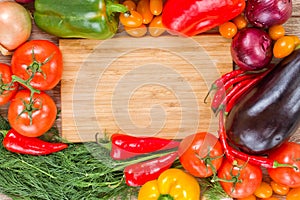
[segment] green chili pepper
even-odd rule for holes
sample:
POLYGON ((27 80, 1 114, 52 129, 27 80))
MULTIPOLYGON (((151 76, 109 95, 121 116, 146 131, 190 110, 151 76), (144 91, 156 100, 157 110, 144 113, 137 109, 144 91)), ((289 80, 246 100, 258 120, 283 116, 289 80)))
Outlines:
POLYGON ((36 0, 35 3, 34 21, 39 28, 50 34, 63 38, 77 38, 100 39, 107 39, 113 37, 118 30, 119 20, 119 13, 128 11, 128 9, 123 5, 114 0, 65 0, 61 1, 47 0, 36 0))

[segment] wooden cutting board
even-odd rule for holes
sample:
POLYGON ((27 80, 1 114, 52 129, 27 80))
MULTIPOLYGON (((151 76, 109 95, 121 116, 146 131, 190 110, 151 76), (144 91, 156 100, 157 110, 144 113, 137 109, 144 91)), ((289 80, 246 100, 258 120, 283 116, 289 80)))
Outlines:
POLYGON ((208 34, 187 38, 168 35, 154 38, 150 36, 139 38, 134 38, 126 36, 115 37, 109 40, 61 39, 59 45, 64 57, 64 72, 61 83, 61 103, 62 137, 72 142, 79 142, 94 141, 96 133, 101 137, 117 132, 140 136, 152 136, 178 139, 199 131, 208 131, 216 134, 217 126, 217 120, 210 109, 210 97, 205 104, 204 99, 213 81, 222 74, 232 70, 232 62, 230 54, 230 41, 218 35, 208 34))

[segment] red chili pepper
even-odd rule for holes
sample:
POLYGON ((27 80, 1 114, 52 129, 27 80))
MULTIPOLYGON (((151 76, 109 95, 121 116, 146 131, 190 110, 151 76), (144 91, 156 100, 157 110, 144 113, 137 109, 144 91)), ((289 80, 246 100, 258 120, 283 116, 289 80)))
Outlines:
POLYGON ((125 179, 126 184, 130 186, 140 186, 149 181, 157 179, 162 172, 170 168, 178 156, 178 152, 173 152, 161 157, 143 162, 133 164, 126 167, 125 167, 124 171, 125 179))
POLYGON ((176 148, 179 146, 180 142, 175 140, 168 139, 155 137, 137 137, 124 134, 118 134, 113 134, 111 137, 111 143, 112 145, 110 154, 113 159, 118 160, 123 160, 131 158, 140 155, 150 153, 152 153, 156 151, 166 150, 176 148))
POLYGON ((20 134, 13 129, 10 129, 6 135, 5 136, 3 142, 4 147, 9 151, 16 153, 32 155, 47 155, 56 152, 60 151, 68 147, 68 145, 64 143, 52 143, 41 140, 39 138, 33 137, 27 137, 20 134))
POLYGON ((224 124, 224 117, 223 119, 224 113, 220 111, 219 120, 219 138, 222 146, 224 150, 226 156, 230 161, 234 161, 237 158, 250 163, 251 164, 256 165, 267 168, 289 167, 294 167, 290 165, 283 163, 278 163, 277 161, 270 159, 266 157, 257 156, 249 155, 234 148, 230 146, 227 142, 227 136, 224 124))
POLYGON ((244 10, 245 6, 245 0, 186 0, 167 0, 164 6, 164 9, 162 13, 162 20, 165 27, 172 31, 188 36, 192 36, 207 31, 224 23, 232 19, 240 14, 244 10))
POLYGON ((217 89, 218 91, 220 88, 224 88, 224 85, 229 81, 232 79, 236 78, 236 77, 241 75, 246 72, 245 71, 240 69, 236 69, 238 70, 233 70, 222 75, 221 77, 214 81, 214 82, 211 86, 211 87, 206 96, 204 99, 205 104, 206 103, 206 99, 207 99, 209 95, 212 91, 217 89))

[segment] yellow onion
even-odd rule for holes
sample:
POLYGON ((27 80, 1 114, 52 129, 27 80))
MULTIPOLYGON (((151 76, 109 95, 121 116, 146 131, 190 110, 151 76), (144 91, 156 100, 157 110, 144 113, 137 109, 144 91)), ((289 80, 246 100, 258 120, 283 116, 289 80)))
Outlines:
POLYGON ((15 2, 11 1, 4 1, 0 3, 0 40, 1 52, 5 55, 14 50, 30 38, 32 27, 32 23, 30 15, 26 8, 19 4, 15 2))

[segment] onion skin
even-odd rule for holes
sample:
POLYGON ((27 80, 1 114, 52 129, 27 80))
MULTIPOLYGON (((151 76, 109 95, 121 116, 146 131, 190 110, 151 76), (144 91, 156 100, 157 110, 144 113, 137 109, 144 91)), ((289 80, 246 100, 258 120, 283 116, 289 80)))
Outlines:
POLYGON ((29 38, 31 34, 32 27, 32 23, 31 18, 29 13, 23 6, 16 2, 4 1, 5 2, 0 2, 0 45, 4 48, 9 51, 12 51, 29 39, 29 38))
POLYGON ((252 27, 251 27, 240 30, 233 39, 231 45, 231 53, 233 61, 237 64, 239 68, 246 70, 258 70, 268 66, 272 59, 273 54, 272 51, 272 40, 268 34, 264 30, 252 27))
POLYGON ((279 25, 284 23, 291 17, 292 13, 292 0, 247 0, 246 6, 245 9, 245 15, 247 19, 250 24, 256 27, 263 28, 268 28, 274 25, 279 25))

